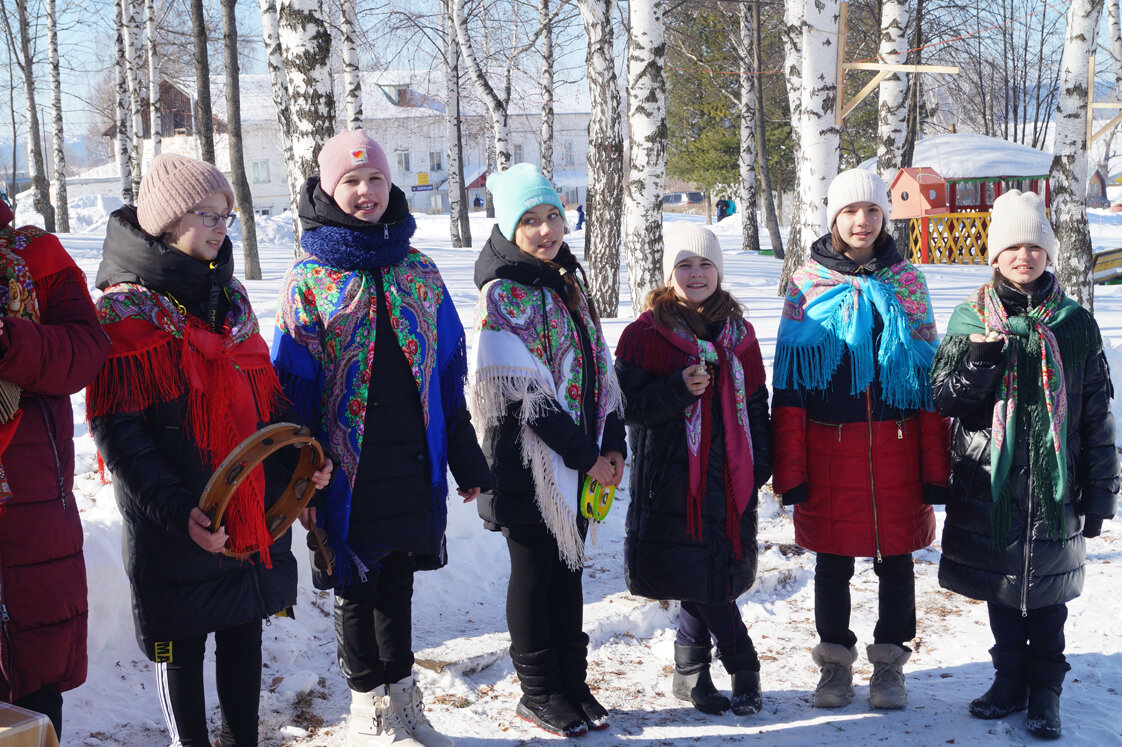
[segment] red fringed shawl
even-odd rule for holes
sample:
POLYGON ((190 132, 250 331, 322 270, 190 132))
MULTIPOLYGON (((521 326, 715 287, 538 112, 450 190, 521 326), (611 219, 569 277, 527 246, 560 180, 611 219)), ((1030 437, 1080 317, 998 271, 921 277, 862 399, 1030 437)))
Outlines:
POLYGON ((663 378, 706 360, 714 383, 708 386, 698 401, 684 410, 689 462, 687 509, 687 532, 700 541, 702 534, 702 503, 705 493, 709 446, 714 436, 712 432, 712 406, 721 408, 726 455, 725 462, 726 534, 737 558, 742 557, 739 529, 740 518, 749 505, 755 487, 751 441, 747 409, 747 398, 764 384, 766 376, 757 339, 752 325, 745 320, 727 321, 717 339, 711 343, 701 340, 680 328, 670 329, 655 325, 652 312, 648 310, 626 329, 616 350, 616 357, 663 378), (714 391, 720 389, 719 401, 714 402, 714 391))
MULTIPOLYGON (((226 289, 231 301, 226 327, 219 333, 210 332, 202 322, 186 314, 169 299, 139 284, 112 285, 97 302, 99 320, 112 343, 105 366, 87 389, 87 418, 122 412, 141 412, 157 403, 173 401, 186 395, 188 405, 183 429, 187 439, 198 447, 208 467, 213 470, 238 444, 257 430, 258 423, 271 421, 282 390, 243 287, 234 279, 226 289)), ((269 567, 270 535, 264 521, 264 472, 259 466, 239 487, 223 516, 231 551, 244 552, 260 548, 262 559, 269 567)))

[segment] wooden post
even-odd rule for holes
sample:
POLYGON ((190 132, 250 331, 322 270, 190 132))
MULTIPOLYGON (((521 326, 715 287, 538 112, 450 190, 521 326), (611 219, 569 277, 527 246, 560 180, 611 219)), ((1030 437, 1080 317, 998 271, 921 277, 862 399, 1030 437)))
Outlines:
POLYGON ((930 218, 925 216, 921 219, 921 263, 926 264, 930 264, 930 239, 929 224, 930 218))

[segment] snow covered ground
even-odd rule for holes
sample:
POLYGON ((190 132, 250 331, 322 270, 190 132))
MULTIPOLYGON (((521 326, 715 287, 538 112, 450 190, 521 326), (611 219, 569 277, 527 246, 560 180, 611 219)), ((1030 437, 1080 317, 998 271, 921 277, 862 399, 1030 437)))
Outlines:
MULTIPOLYGON (((939 544, 916 554, 918 635, 907 671, 911 706, 900 712, 873 712, 866 703, 869 666, 862 653, 857 665, 857 696, 851 706, 833 711, 813 710, 809 697, 818 677, 808 651, 816 641, 813 617, 813 556, 794 546, 791 516, 765 488, 761 501, 759 577, 754 587, 738 601, 763 663, 764 712, 748 718, 705 716, 673 698, 670 687, 676 607, 631 596, 625 588, 622 569, 623 521, 628 495, 621 489, 585 575, 585 629, 592 638, 589 684, 612 713, 611 729, 581 738, 584 743, 602 745, 754 742, 779 745, 884 743, 1017 745, 1029 742, 1022 713, 998 722, 970 719, 965 705, 988 687, 992 672, 986 651, 991 643, 984 606, 940 590, 936 578, 939 544)), ((508 560, 501 536, 483 530, 473 507, 452 498, 449 525, 449 565, 441 571, 417 574, 414 604, 414 637, 420 680, 432 722, 462 745, 542 744, 555 739, 513 716, 518 689, 508 657, 504 613, 508 560)), ((121 524, 110 487, 100 484, 95 471, 95 450, 84 421, 84 397, 74 396, 77 450, 76 483, 85 528, 90 597, 88 682, 66 696, 64 744, 156 745, 167 743, 152 670, 134 641, 127 582, 120 559, 121 524)), ((335 660, 331 595, 311 589, 306 555, 301 554, 301 591, 295 620, 275 619, 265 629, 261 736, 264 745, 345 745, 349 695, 335 660)), ((1122 596, 1109 599, 1122 585, 1122 521, 1108 522, 1101 538, 1090 541, 1086 594, 1069 605, 1068 654, 1072 667, 1062 701, 1065 744, 1122 744, 1122 596)), ((746 306, 763 345, 765 362, 772 358, 781 305, 775 291, 781 263, 773 258, 739 251, 739 215, 715 227, 725 249, 725 284, 746 306)), ((470 328, 477 293, 471 279, 476 250, 450 248, 447 217, 419 215, 415 243, 438 262, 466 327, 470 328)), ((271 340, 278 290, 292 253, 290 223, 283 215, 258 223, 264 279, 247 283, 266 340, 271 340)), ((63 242, 92 281, 96 273, 107 212, 119 204, 112 198, 86 198, 63 242)), ((984 268, 940 267, 926 269, 940 329, 956 304, 987 277, 984 268)), ((1122 286, 1097 288, 1096 307, 1116 375, 1122 375, 1122 286)), ((853 625, 862 646, 870 641, 876 614, 876 581, 869 561, 858 561, 853 593, 853 625)), ((1090 225, 1097 249, 1122 246, 1122 215, 1093 210, 1090 225)), ((620 317, 604 321, 612 346, 631 317, 625 279, 620 317)), ((490 222, 479 213, 471 220, 477 248, 490 231, 490 222)), ((206 675, 212 723, 218 722, 212 661, 206 675)), ((728 676, 715 665, 717 686, 728 688, 728 676)), ((583 245, 583 231, 569 237, 579 255, 583 245)), ((303 530, 297 526, 294 547, 303 548, 303 530)))

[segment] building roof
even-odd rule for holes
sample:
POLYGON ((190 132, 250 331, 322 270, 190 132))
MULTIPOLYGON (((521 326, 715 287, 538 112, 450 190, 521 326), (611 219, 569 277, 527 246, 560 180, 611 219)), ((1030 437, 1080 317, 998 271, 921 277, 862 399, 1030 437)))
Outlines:
MULTIPOLYGON (((973 133, 952 133, 925 138, 916 142, 912 165, 932 168, 949 181, 1005 177, 1014 178, 1045 177, 1049 175, 1053 156, 1049 152, 1001 139, 973 133)), ((873 158, 860 164, 862 168, 873 170, 877 161, 873 158)))

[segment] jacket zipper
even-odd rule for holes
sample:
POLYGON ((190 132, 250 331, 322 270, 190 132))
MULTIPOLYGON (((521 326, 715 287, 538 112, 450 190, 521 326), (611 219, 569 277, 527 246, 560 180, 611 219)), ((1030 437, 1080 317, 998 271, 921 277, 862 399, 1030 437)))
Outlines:
POLYGON ((14 676, 14 670, 11 664, 12 647, 9 628, 10 618, 4 599, 2 576, 3 563, 0 563, 0 673, 8 683, 9 697, 14 700, 21 694, 14 676))
POLYGON ((879 527, 877 505, 875 494, 875 473, 873 461, 873 428, 870 387, 865 392, 867 422, 870 486, 870 495, 872 504, 874 537, 876 552, 876 562, 880 563, 883 559, 879 537, 879 527))
POLYGON ((1023 619, 1027 617, 1027 600, 1029 581, 1032 536, 1033 514, 1034 507, 1032 498, 1033 482, 1030 474, 1028 490, 1029 499, 1026 514, 1026 532, 1023 559, 1023 572, 1021 596, 1021 610, 1023 619))
POLYGON ((842 443, 843 423, 829 423, 808 418, 808 422, 828 427, 837 429, 837 439, 838 443, 842 443))
POLYGON ((48 439, 51 445, 56 468, 56 483, 58 491, 58 497, 61 502, 61 506, 65 510, 67 506, 65 483, 61 461, 58 451, 55 433, 56 429, 53 423, 53 417, 49 417, 49 415, 46 404, 40 399, 38 402, 41 416, 48 439))

